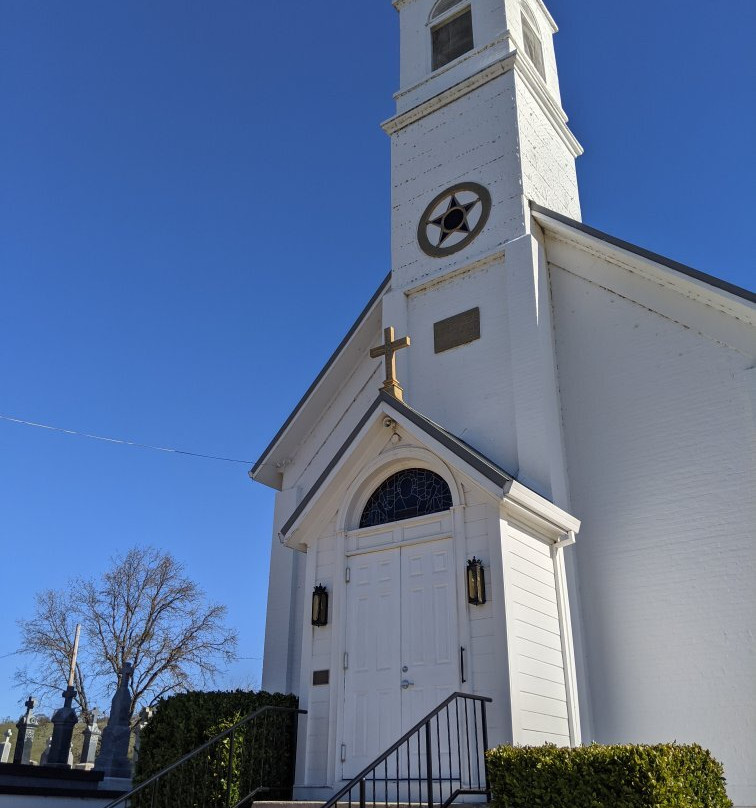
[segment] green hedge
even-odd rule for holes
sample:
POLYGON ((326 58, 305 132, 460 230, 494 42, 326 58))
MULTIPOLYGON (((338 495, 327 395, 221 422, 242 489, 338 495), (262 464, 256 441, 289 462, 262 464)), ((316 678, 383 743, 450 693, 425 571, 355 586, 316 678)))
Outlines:
POLYGON ((486 757, 494 808, 635 808, 731 808, 732 804, 726 794, 722 765, 698 745, 663 744, 651 746, 641 745, 587 746, 570 749, 548 745, 540 747, 500 747, 487 752, 486 757))
MULTIPOLYGON (((230 761, 231 744, 228 736, 178 768, 161 780, 159 804, 182 806, 224 804, 229 768, 233 774, 230 789, 235 801, 256 786, 265 786, 264 799, 290 799, 294 773, 295 752, 293 731, 297 714, 272 710, 234 733, 234 756, 230 761)), ((159 702, 154 715, 142 734, 134 784, 142 782, 234 725, 244 717, 266 706, 297 708, 298 702, 296 696, 259 692, 232 691, 228 692, 195 692, 173 696, 159 702)), ((152 804, 151 785, 137 803, 152 804)))

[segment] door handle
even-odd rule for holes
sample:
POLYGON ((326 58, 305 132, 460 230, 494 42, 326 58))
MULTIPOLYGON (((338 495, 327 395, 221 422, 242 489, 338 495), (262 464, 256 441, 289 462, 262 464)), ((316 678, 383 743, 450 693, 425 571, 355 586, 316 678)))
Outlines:
POLYGON ((405 690, 414 685, 414 682, 404 679, 401 683, 401 688, 405 690))

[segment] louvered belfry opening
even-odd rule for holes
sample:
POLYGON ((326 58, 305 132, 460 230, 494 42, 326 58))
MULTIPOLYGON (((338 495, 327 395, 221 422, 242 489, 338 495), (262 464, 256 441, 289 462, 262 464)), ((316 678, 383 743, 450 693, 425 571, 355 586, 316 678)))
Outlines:
POLYGON ((431 22, 438 21, 431 29, 432 47, 432 69, 436 70, 474 48, 472 15, 469 5, 465 8, 463 3, 458 0, 439 0, 431 14, 431 22))

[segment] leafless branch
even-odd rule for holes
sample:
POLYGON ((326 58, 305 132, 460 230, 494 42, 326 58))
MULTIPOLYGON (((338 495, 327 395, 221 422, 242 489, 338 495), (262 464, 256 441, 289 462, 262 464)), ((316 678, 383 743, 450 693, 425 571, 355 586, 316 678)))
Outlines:
POLYGON ((118 674, 125 661, 132 661, 135 669, 132 685, 132 716, 144 705, 155 702, 159 697, 213 680, 220 671, 220 665, 235 660, 238 635, 225 625, 226 607, 218 604, 208 604, 200 587, 185 575, 183 567, 169 554, 153 548, 136 548, 112 560, 111 567, 98 579, 79 579, 70 583, 65 591, 46 590, 35 597, 35 616, 19 623, 22 635, 21 652, 36 663, 34 669, 23 668, 16 673, 17 683, 52 693, 65 687, 69 670, 75 624, 82 623, 83 635, 75 677, 79 705, 86 715, 91 713, 93 697, 105 698, 112 694, 117 684, 118 674))

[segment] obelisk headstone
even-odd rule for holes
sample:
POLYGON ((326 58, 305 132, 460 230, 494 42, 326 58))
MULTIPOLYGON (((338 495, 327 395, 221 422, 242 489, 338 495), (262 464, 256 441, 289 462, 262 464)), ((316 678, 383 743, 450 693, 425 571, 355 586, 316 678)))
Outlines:
POLYGON ((0 763, 7 763, 10 758, 11 744, 12 730, 8 729, 5 733, 5 738, 2 744, 0 744, 0 763))
POLYGON ((95 763, 95 769, 104 772, 106 777, 121 778, 131 778, 131 766, 128 756, 131 729, 130 725, 131 695, 129 687, 129 682, 133 673, 133 667, 130 662, 125 662, 121 671, 118 687, 113 699, 108 723, 102 735, 101 749, 95 763))
POLYGON ((98 715, 98 711, 96 708, 91 712, 90 720, 86 727, 83 737, 83 744, 80 763, 87 768, 92 768, 95 762, 98 744, 102 733, 97 723, 98 715))
POLYGON ((33 713, 33 709, 35 705, 35 700, 31 695, 25 703, 26 711, 17 724, 18 733, 16 745, 14 752, 13 763, 18 764, 29 764, 31 755, 32 746, 37 726, 37 720, 33 713))

